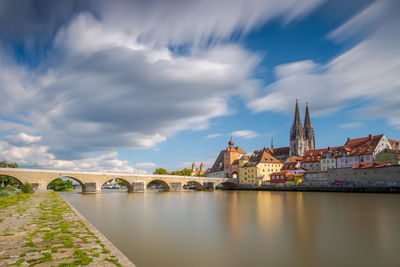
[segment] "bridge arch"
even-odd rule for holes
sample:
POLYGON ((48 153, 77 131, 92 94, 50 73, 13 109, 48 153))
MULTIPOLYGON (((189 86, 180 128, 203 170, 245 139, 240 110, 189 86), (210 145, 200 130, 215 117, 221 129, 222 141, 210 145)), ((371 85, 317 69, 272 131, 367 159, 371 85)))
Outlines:
POLYGON ((190 185, 194 185, 199 189, 203 188, 203 184, 197 181, 193 180, 189 181, 184 185, 186 186, 190 185))
MULTIPOLYGON (((1 176, 5 177, 7 177, 11 178, 19 183, 20 185, 24 184, 23 180, 14 176, 8 174, 4 174, 0 173, 0 176, 1 176)), ((2 178, 1 180, 1 177, 0 178, 0 187, 2 187, 3 186, 5 181, 4 182, 2 178)))
POLYGON ((114 177, 112 178, 111 178, 106 181, 102 184, 102 188, 109 180, 114 179, 116 179, 118 181, 123 181, 127 187, 127 189, 129 193, 133 192, 133 187, 131 183, 127 180, 123 178, 119 177, 114 177))
POLYGON ((234 179, 238 179, 239 175, 238 171, 234 170, 236 171, 234 171, 231 173, 231 177, 234 179))
POLYGON ((218 182, 215 186, 216 188, 218 187, 224 189, 234 189, 238 187, 238 184, 234 182, 228 181, 224 181, 219 183, 218 182))
POLYGON ((45 186, 46 189, 49 189, 49 185, 54 181, 56 181, 54 180, 61 178, 59 179, 66 178, 71 179, 79 183, 79 184, 81 188, 82 192, 85 192, 85 184, 79 179, 75 177, 71 176, 58 176, 60 177, 56 177, 47 182, 47 184, 45 186))
POLYGON ((162 185, 165 191, 170 191, 171 187, 168 182, 165 181, 161 179, 154 179, 152 180, 147 183, 146 184, 145 188, 147 189, 151 183, 158 183, 162 185))

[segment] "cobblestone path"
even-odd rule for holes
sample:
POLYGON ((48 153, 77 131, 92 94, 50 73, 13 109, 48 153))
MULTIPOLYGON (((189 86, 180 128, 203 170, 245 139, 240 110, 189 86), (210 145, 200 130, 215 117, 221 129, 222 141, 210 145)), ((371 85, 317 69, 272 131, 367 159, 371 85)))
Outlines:
POLYGON ((55 266, 59 267, 68 266, 135 266, 113 246, 100 234, 96 234, 97 230, 82 219, 57 193, 50 192, 34 193, 30 198, 15 205, 0 210, 0 266, 55 266))

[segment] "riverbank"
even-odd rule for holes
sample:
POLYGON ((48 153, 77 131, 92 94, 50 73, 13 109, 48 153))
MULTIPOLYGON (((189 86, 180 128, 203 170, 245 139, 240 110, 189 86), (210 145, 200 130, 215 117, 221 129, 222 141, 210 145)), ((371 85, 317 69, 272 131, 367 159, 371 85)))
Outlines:
POLYGON ((5 208, 0 208, 0 266, 62 266, 136 266, 115 247, 95 228, 57 193, 51 192, 34 193, 27 198, 5 208))
POLYGON ((330 187, 322 186, 318 187, 314 186, 311 187, 303 186, 280 187, 276 186, 265 186, 255 187, 240 186, 231 190, 235 190, 256 191, 283 191, 306 192, 338 192, 361 193, 400 193, 400 187, 330 187))

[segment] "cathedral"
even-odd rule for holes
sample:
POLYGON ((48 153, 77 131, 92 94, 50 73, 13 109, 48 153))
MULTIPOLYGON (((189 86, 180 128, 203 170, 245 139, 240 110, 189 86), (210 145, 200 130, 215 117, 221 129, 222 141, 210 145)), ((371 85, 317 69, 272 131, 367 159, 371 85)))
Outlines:
POLYGON ((298 100, 296 100, 296 106, 295 110, 294 121, 290 133, 290 146, 289 153, 290 157, 297 156, 303 156, 306 151, 315 149, 315 144, 314 129, 312 124, 311 124, 309 111, 308 104, 306 104, 306 111, 305 116, 304 125, 302 124, 299 111, 298 100))

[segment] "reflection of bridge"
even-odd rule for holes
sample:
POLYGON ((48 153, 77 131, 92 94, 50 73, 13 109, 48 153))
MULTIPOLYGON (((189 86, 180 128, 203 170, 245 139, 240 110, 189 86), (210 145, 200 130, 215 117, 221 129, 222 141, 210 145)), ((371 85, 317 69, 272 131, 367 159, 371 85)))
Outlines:
POLYGON ((6 175, 14 178, 18 180, 22 183, 29 183, 37 190, 45 190, 50 182, 57 178, 66 177, 76 180, 82 187, 82 192, 101 192, 102 185, 111 179, 115 178, 123 181, 127 184, 128 192, 145 192, 148 184, 153 181, 158 181, 163 184, 166 189, 172 191, 179 191, 183 189, 183 185, 189 183, 193 183, 202 188, 209 189, 215 189, 215 187, 221 184, 224 186, 231 187, 237 185, 237 179, 182 176, 146 174, 109 173, 104 172, 89 172, 71 171, 51 170, 33 169, 11 168, 0 168, 0 175, 6 175))

